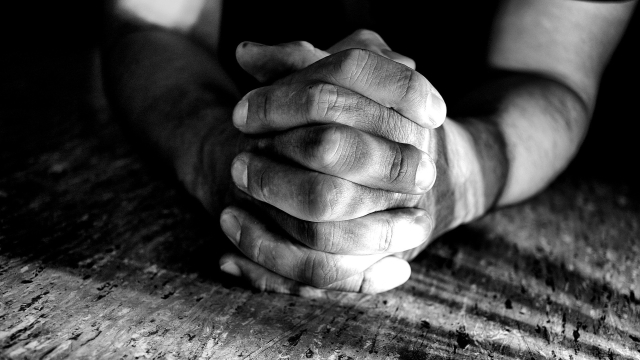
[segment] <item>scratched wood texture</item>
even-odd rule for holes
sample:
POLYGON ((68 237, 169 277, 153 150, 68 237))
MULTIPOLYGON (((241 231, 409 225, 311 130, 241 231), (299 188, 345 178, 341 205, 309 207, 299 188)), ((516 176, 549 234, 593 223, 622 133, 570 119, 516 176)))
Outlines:
POLYGON ((132 146, 108 112, 107 106, 94 84, 95 53, 87 50, 54 53, 32 50, 15 56, 3 75, 0 125, 0 359, 504 359, 640 359, 640 197, 632 182, 608 182, 570 171, 533 201, 499 211, 440 239, 412 263, 412 278, 397 290, 374 296, 333 293, 314 299, 253 292, 217 272, 217 256, 226 242, 217 229, 217 223, 132 146))

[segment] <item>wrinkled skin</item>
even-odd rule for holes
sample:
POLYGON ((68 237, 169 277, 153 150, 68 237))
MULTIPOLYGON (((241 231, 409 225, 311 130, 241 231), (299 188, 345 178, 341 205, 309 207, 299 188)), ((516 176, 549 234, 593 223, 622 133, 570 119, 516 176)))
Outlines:
POLYGON ((247 278, 259 289, 298 293, 303 283, 316 288, 375 293, 391 289, 405 282, 411 272, 407 261, 427 245, 436 225, 434 193, 430 192, 436 179, 436 169, 447 172, 446 161, 438 160, 443 131, 435 129, 445 121, 446 108, 441 97, 426 79, 416 71, 413 60, 391 51, 376 33, 359 30, 324 53, 305 41, 269 47, 245 42, 238 47, 237 58, 241 66, 260 81, 273 84, 251 91, 239 102, 233 113, 234 125, 248 136, 243 151, 234 159, 231 172, 235 185, 247 195, 263 204, 259 210, 233 206, 226 208, 221 215, 221 228, 247 258, 228 253, 220 260, 224 271, 247 278))

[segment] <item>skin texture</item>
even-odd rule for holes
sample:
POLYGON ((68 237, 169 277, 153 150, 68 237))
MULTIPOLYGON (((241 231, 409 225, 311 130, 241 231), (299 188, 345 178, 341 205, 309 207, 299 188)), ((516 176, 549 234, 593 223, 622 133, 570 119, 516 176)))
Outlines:
POLYGON ((154 27, 132 20, 120 21, 115 17, 105 49, 106 85, 114 104, 129 127, 169 164, 188 191, 216 216, 228 204, 219 217, 222 229, 240 252, 225 254, 220 261, 222 271, 244 278, 257 289, 310 295, 324 289, 374 293, 391 289, 407 280, 411 271, 407 261, 415 256, 435 237, 496 207, 523 201, 544 188, 566 166, 576 152, 587 129, 601 73, 626 24, 635 2, 617 4, 506 0, 497 16, 488 61, 496 70, 496 77, 456 107, 457 118, 446 118, 446 106, 435 88, 416 70, 412 59, 392 51, 374 31, 358 31, 323 51, 304 41, 267 47, 256 43, 240 43, 235 54, 241 67, 265 85, 241 97, 215 56, 217 40, 194 43, 188 38, 204 32, 197 28, 188 34, 154 27))
MULTIPOLYGON (((256 147, 237 156, 232 166, 232 177, 236 185, 252 198, 271 205, 262 207, 269 220, 285 232, 284 236, 270 229, 250 212, 237 207, 226 208, 221 217, 221 228, 247 257, 270 271, 315 287, 352 291, 379 292, 395 287, 408 278, 408 263, 386 256, 395 254, 404 259, 412 258, 418 251, 401 252, 423 247, 432 236, 438 214, 439 233, 454 223, 455 202, 441 200, 437 206, 436 196, 455 193, 445 176, 436 190, 430 192, 435 180, 437 162, 442 174, 453 175, 447 164, 448 157, 460 154, 445 150, 446 131, 455 134, 456 128, 452 124, 438 130, 432 130, 443 122, 445 107, 439 95, 426 79, 408 67, 371 51, 347 49, 322 59, 266 87, 255 90, 245 96, 234 109, 233 121, 241 130, 252 134, 267 133, 291 129, 271 138, 260 138, 256 147), (371 273, 395 275, 370 281, 365 269, 371 273), (276 158, 285 158, 299 167, 277 162, 276 158), (278 157, 255 156, 267 152, 278 157), (370 78, 351 74, 372 74, 370 78), (394 74, 387 81, 383 74, 394 74), (380 82, 374 86, 369 85, 375 80, 380 82)), ((300 59, 305 53, 316 54, 309 44, 284 44, 289 58, 300 59), (293 48, 298 48, 296 56, 290 56, 293 48)), ((241 64, 249 62, 243 52, 255 53, 254 45, 240 44, 237 55, 241 64)), ((365 36, 376 50, 374 33, 362 30, 349 37, 359 40, 365 36)), ((222 258, 223 268, 239 261, 236 255, 230 254, 222 258)), ((478 163, 476 158, 456 162, 478 163)))

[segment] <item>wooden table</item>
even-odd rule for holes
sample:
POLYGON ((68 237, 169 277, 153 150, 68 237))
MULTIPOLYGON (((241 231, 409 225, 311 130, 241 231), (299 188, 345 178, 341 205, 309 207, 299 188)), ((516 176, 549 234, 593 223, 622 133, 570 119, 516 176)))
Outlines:
POLYGON ((217 229, 217 223, 171 181, 134 150, 108 112, 105 101, 90 80, 96 53, 84 51, 17 55, 3 76, 0 138, 0 358, 15 359, 307 359, 640 359, 640 200, 630 187, 586 178, 575 172, 564 175, 542 194, 526 204, 507 208, 440 238, 412 264, 412 279, 396 290, 375 296, 334 293, 312 299, 250 291, 217 272, 217 256, 224 241, 217 229))

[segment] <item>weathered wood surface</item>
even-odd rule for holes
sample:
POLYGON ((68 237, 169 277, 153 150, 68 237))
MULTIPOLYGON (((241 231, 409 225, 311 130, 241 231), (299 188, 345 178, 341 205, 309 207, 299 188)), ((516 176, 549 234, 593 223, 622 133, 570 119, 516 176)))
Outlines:
POLYGON ((14 58, 16 72, 6 71, 2 87, 0 175, 0 359, 134 359, 303 359, 640 359, 640 202, 636 193, 623 186, 567 175, 531 202, 503 210, 441 238, 412 264, 413 274, 408 283, 396 290, 375 296, 332 294, 313 299, 253 292, 218 274, 216 257, 225 241, 216 230, 217 221, 205 213, 170 181, 137 155, 87 83, 91 54, 14 58))

